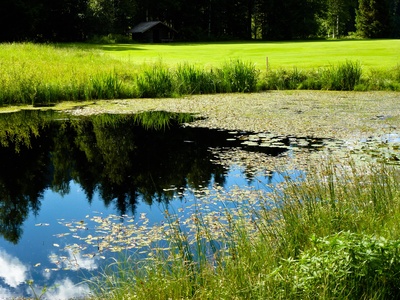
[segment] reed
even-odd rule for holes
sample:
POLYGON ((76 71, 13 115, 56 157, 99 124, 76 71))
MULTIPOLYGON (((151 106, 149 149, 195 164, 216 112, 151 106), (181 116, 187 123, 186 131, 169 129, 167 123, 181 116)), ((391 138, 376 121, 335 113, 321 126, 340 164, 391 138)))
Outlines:
POLYGON ((140 97, 147 98, 152 98, 171 97, 174 93, 174 82, 173 73, 163 64, 159 63, 144 69, 143 73, 139 74, 137 78, 137 83, 138 93, 140 97))
POLYGON ((157 229, 158 235, 142 234, 153 241, 151 245, 147 243, 145 252, 142 247, 138 253, 146 253, 144 258, 133 255, 113 262, 99 277, 90 281, 96 299, 175 299, 179 298, 204 299, 316 299, 341 298, 364 299, 384 299, 398 297, 400 280, 397 275, 400 270, 398 251, 400 239, 400 170, 396 167, 377 164, 359 165, 351 161, 345 164, 332 160, 308 171, 306 176, 300 180, 288 179, 272 193, 255 190, 236 189, 228 193, 216 188, 210 200, 197 201, 186 219, 166 212, 166 223, 157 229))
POLYGON ((337 66, 334 66, 328 69, 323 72, 322 79, 324 87, 329 90, 341 90, 352 91, 356 85, 360 83, 362 72, 361 64, 359 62, 349 61, 344 62, 346 63, 342 63, 337 66))
POLYGON ((311 71, 302 71, 295 68, 291 69, 293 70, 281 69, 267 72, 264 84, 263 83, 264 89, 271 90, 279 90, 302 89, 321 89, 321 85, 313 84, 314 85, 309 84, 305 85, 306 82, 309 81, 312 73, 311 71))
MULTIPOLYGON (((266 74, 264 86, 265 89, 278 89, 276 90, 292 89, 329 90, 350 91, 355 90, 362 81, 362 76, 363 74, 361 65, 359 62, 347 61, 346 62, 333 66, 311 70, 298 70, 296 67, 291 70, 281 69, 267 72, 266 74)), ((382 72, 380 78, 387 78, 388 74, 384 75, 382 72)), ((368 79, 364 79, 364 81, 368 81, 368 79)))
POLYGON ((217 90, 219 90, 222 92, 252 92, 256 91, 256 88, 258 80, 259 71, 256 69, 254 64, 244 62, 240 60, 231 60, 223 65, 221 70, 217 72, 221 85, 217 90))
POLYGON ((177 90, 178 93, 183 95, 200 94, 211 94, 216 93, 216 78, 215 74, 211 71, 207 71, 198 67, 185 63, 185 64, 179 64, 176 70, 177 90))

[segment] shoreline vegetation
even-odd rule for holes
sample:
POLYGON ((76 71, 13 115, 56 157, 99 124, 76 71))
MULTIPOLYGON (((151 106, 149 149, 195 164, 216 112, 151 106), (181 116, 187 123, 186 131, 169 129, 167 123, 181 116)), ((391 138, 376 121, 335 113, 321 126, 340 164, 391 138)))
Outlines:
POLYGON ((400 65, 395 63, 386 69, 364 69, 361 62, 357 60, 349 60, 328 66, 313 69, 283 68, 259 70, 253 62, 234 58, 224 62, 218 67, 201 67, 197 65, 186 63, 171 66, 160 61, 147 64, 135 64, 116 59, 99 51, 89 50, 83 48, 59 47, 50 45, 27 44, 0 44, 1 69, 0 74, 0 105, 16 105, 25 104, 37 106, 48 106, 64 101, 82 101, 104 99, 160 98, 200 94, 244 93, 274 90, 324 90, 347 91, 400 91, 400 65))
MULTIPOLYGON (((193 214, 186 220, 167 214, 165 225, 134 233, 134 239, 139 251, 114 261, 108 265, 98 277, 94 277, 87 282, 95 295, 91 299, 336 299, 394 299, 400 296, 399 282, 400 262, 399 255, 400 235, 400 168, 380 164, 356 165, 353 160, 341 161, 330 160, 310 168, 306 178, 287 181, 271 194, 240 189, 229 193, 217 189, 211 201, 200 199, 193 208, 193 214), (223 202, 236 203, 235 208, 224 206, 223 202), (210 207, 220 205, 214 212, 210 207), (138 252, 146 257, 138 258, 138 252)), ((108 239, 112 240, 113 230, 111 226, 108 239)), ((145 226, 147 217, 143 216, 141 221, 145 226)), ((86 243, 94 243, 89 238, 86 243)))

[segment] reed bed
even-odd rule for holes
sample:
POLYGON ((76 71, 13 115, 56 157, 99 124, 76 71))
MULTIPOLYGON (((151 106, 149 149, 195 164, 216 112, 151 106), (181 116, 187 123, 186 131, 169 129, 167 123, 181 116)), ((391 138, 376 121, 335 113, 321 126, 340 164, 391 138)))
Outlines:
POLYGON ((74 101, 100 99, 115 99, 149 97, 171 97, 192 94, 246 92, 255 92, 260 90, 283 89, 350 90, 400 90, 400 67, 396 66, 389 70, 368 70, 369 73, 364 72, 360 62, 350 61, 314 70, 280 69, 265 71, 258 70, 254 64, 236 59, 225 62, 221 67, 205 68, 185 63, 172 67, 162 63, 147 64, 118 60, 107 55, 99 50, 80 47, 60 47, 56 45, 41 45, 27 43, 23 44, 0 44, 0 105, 20 104, 44 105, 66 101, 74 101))
MULTIPOLYGON (((136 221, 127 217, 122 224, 121 217, 94 216, 92 220, 101 236, 88 235, 84 230, 80 238, 80 247, 91 246, 99 250, 99 255, 103 255, 105 251, 123 253, 112 261, 99 273, 87 281, 93 292, 92 299, 330 299, 394 299, 400 296, 400 258, 400 171, 399 167, 376 163, 358 164, 351 160, 345 162, 332 159, 310 169, 302 175, 286 173, 282 174, 285 179, 270 192, 269 188, 224 190, 220 186, 195 192, 196 200, 187 206, 183 213, 165 211, 165 222, 150 226, 145 213, 136 221)), ((69 227, 73 226, 87 228, 87 224, 79 223, 75 225, 69 223, 69 227)), ((74 244, 70 250, 80 252, 74 244)))

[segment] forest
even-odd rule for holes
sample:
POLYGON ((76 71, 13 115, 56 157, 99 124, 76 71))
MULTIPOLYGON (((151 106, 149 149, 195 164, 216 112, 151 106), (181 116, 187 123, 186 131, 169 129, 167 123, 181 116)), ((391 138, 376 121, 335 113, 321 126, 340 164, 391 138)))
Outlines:
POLYGON ((212 41, 235 40, 289 40, 319 38, 341 38, 345 37, 362 38, 400 38, 400 0, 198 0, 194 1, 176 0, 13 0, 2 0, 0 4, 0 42, 28 41, 39 42, 71 42, 90 41, 97 37, 113 35, 123 38, 132 27, 141 22, 148 21, 161 21, 178 31, 177 39, 181 41, 212 41))

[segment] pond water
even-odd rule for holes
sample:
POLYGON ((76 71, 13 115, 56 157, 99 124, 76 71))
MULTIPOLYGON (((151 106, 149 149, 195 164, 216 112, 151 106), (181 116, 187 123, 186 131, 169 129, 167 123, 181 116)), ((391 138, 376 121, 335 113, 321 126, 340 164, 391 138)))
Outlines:
MULTIPOLYGON (((102 115, 86 117, 76 117, 51 111, 24 111, 0 116, 0 299, 34 295, 27 281, 34 280, 32 286, 39 296, 41 287, 50 287, 45 296, 50 299, 64 299, 81 296, 88 292, 87 286, 76 284, 98 272, 107 260, 107 254, 98 255, 91 250, 76 253, 64 247, 77 242, 70 224, 82 224, 82 230, 89 232, 94 228, 89 221, 95 216, 111 216, 117 222, 139 221, 145 213, 151 223, 163 221, 165 209, 172 211, 184 211, 190 201, 194 201, 196 193, 215 186, 228 190, 235 187, 261 189, 284 180, 284 174, 261 168, 254 173, 235 163, 222 164, 216 155, 236 149, 269 157, 290 157, 290 152, 299 147, 317 149, 330 141, 310 138, 276 137, 268 133, 258 134, 189 127, 183 125, 195 119, 192 115, 161 112, 144 113, 136 115, 102 115)), ((295 172, 289 176, 297 176, 295 172)))

